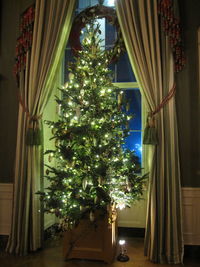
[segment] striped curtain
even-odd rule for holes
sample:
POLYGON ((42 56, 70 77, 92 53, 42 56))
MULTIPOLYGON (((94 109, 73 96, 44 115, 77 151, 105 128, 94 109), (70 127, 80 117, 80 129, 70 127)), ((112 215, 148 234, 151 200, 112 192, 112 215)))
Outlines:
MULTIPOLYGON (((161 1, 153 0, 116 0, 117 14, 128 54, 135 75, 140 87, 142 95, 149 113, 146 131, 146 138, 145 143, 148 144, 147 149, 150 149, 152 153, 151 165, 149 179, 149 192, 147 218, 145 242, 145 254, 152 262, 157 263, 180 264, 183 259, 183 244, 180 176, 178 138, 175 99, 175 59, 169 36, 166 35, 162 29, 161 19, 158 14, 158 8, 161 1)), ((170 2, 170 0, 164 2, 170 2)))
POLYGON ((27 50, 25 57, 25 61, 24 68, 21 67, 18 74, 19 81, 20 103, 19 107, 18 124, 16 153, 14 191, 14 195, 12 221, 12 225, 7 247, 7 252, 21 255, 25 255, 30 251, 34 251, 42 246, 42 215, 40 212, 40 202, 39 197, 35 193, 41 189, 41 181, 43 166, 42 141, 41 137, 42 119, 42 114, 55 85, 56 78, 68 37, 70 32, 76 0, 36 0, 35 9, 35 16, 32 45, 32 48, 27 50))

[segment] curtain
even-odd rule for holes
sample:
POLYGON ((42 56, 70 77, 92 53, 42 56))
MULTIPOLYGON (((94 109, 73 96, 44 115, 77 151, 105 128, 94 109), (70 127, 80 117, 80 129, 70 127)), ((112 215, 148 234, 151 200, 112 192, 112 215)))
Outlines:
POLYGON ((41 189, 42 166, 43 164, 42 143, 40 144, 39 136, 42 126, 42 113, 47 103, 55 83, 58 70, 71 27, 76 0, 36 0, 35 11, 35 18, 32 47, 31 51, 27 51, 26 58, 26 66, 25 70, 20 72, 19 88, 20 90, 20 100, 18 122, 15 170, 14 193, 12 224, 11 231, 7 246, 7 252, 25 255, 30 251, 34 251, 41 247, 42 239, 42 215, 40 212, 40 201, 36 192, 41 189))
POLYGON ((178 140, 175 101, 174 64, 173 55, 168 38, 161 30, 161 24, 158 15, 158 0, 116 0, 117 15, 129 57, 134 73, 139 84, 143 98, 150 113, 150 128, 157 130, 158 141, 154 145, 150 145, 150 148, 153 153, 150 173, 149 178, 149 192, 147 218, 144 254, 154 263, 160 263, 177 264, 182 262, 183 256, 183 245, 181 201, 180 171, 179 166, 178 140))

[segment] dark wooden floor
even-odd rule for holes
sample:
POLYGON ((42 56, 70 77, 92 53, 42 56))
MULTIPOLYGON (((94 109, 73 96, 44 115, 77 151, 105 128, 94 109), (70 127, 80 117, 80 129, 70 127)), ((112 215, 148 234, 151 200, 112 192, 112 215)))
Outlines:
MULTIPOLYGON (((22 257, 9 255, 2 251, 0 253, 0 267, 96 267, 100 266, 123 267, 168 267, 173 265, 164 265, 151 263, 147 259, 143 254, 143 238, 126 238, 127 244, 127 253, 130 258, 128 262, 123 263, 116 260, 111 264, 106 264, 102 262, 98 261, 74 260, 64 261, 62 254, 62 238, 57 239, 49 241, 45 243, 45 248, 37 252, 29 254, 28 256, 22 257)), ((184 266, 191 267, 200 267, 200 252, 199 247, 192 248, 188 247, 185 254, 184 266)), ((178 267, 184 265, 175 265, 178 267)))

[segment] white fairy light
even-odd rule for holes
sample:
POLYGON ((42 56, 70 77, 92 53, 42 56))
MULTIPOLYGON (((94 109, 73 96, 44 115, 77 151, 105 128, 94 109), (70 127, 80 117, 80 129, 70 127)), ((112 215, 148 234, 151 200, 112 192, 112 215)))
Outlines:
POLYGON ((125 203, 121 203, 123 202, 117 204, 117 208, 119 208, 121 210, 125 208, 125 203))
POLYGON ((119 245, 124 245, 125 244, 125 240, 119 240, 119 245))
POLYGON ((91 44, 91 40, 87 38, 87 43, 90 44, 91 44))

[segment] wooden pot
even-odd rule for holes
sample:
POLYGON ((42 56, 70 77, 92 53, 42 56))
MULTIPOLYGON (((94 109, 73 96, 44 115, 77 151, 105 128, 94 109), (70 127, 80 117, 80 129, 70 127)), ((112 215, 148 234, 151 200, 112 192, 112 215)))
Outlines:
POLYGON ((69 230, 64 233, 64 238, 63 251, 65 259, 80 259, 101 260, 105 262, 110 264, 114 259, 116 251, 117 228, 116 217, 116 213, 112 218, 112 222, 109 223, 109 215, 107 214, 103 216, 97 213, 95 216, 95 221, 91 222, 89 218, 82 219, 76 228, 69 230))

